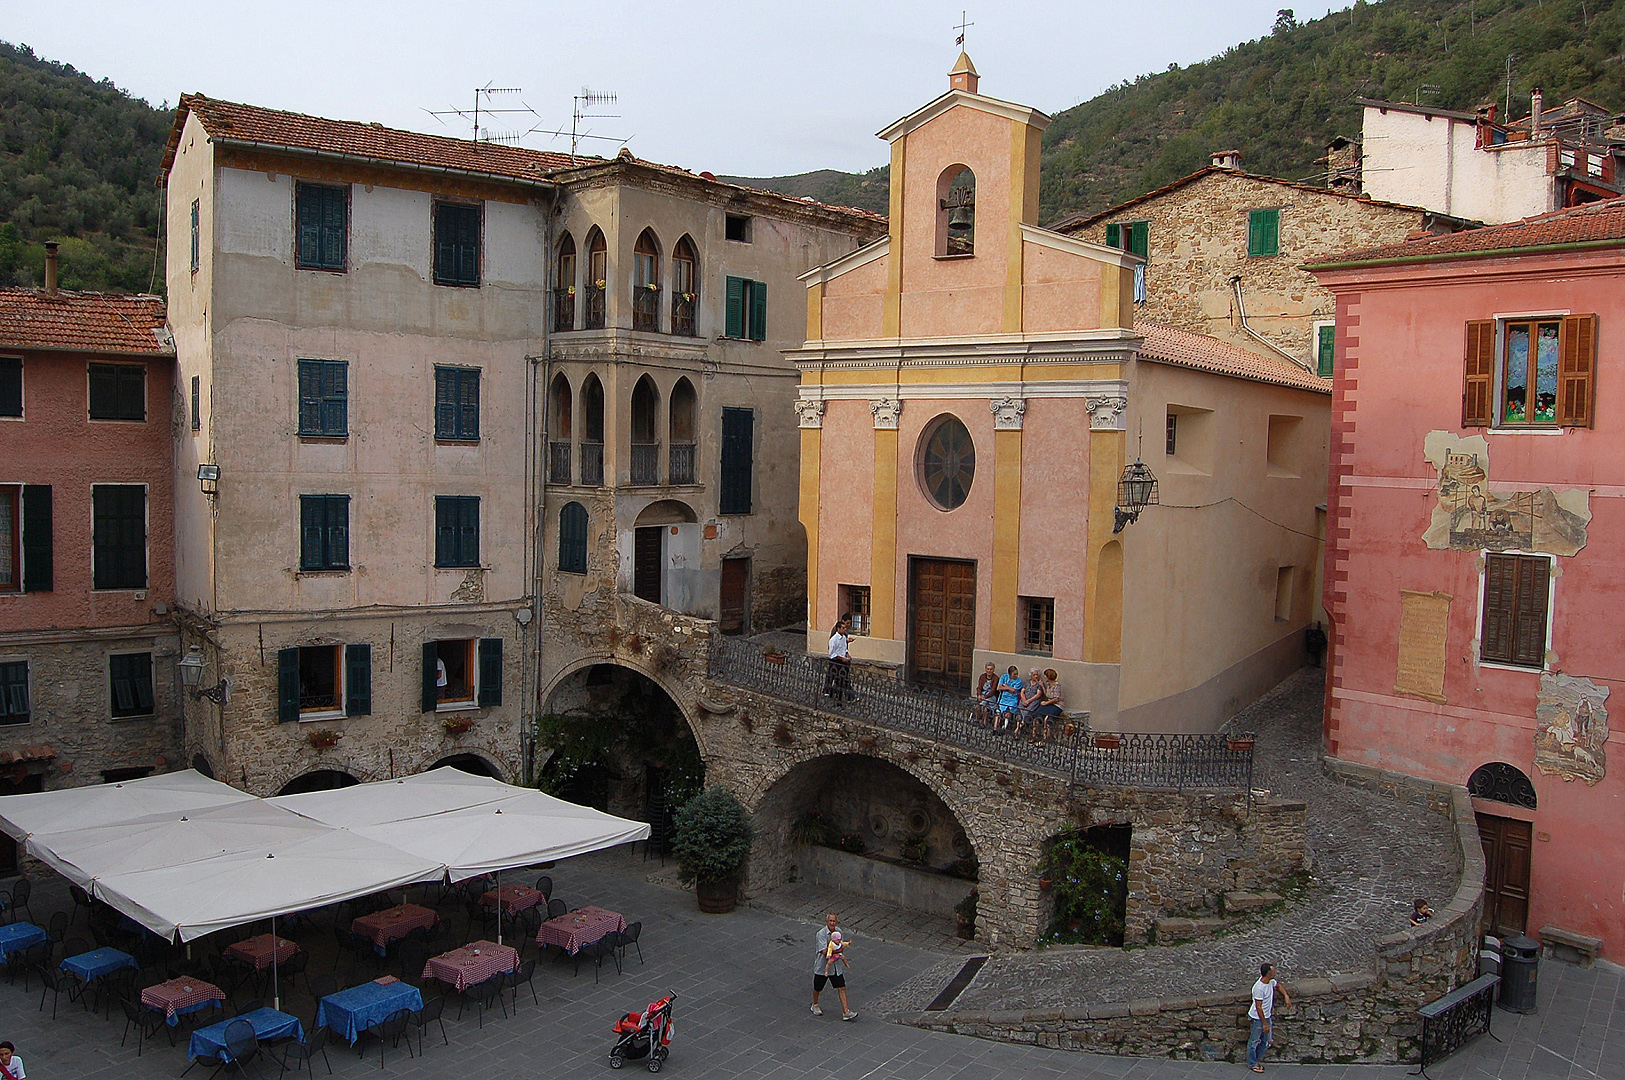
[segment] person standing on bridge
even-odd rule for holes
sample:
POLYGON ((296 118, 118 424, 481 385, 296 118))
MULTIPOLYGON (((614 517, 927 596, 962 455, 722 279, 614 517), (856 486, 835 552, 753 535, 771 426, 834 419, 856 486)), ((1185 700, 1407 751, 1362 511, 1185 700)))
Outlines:
POLYGON ((1274 996, 1279 991, 1286 1007, 1291 1008, 1290 998, 1285 989, 1278 986, 1274 964, 1266 963, 1261 964, 1259 978, 1252 988, 1249 1015, 1251 1026, 1247 1058, 1249 1067, 1256 1073, 1265 1072, 1262 1061, 1272 1041, 1273 1025, 1274 996))

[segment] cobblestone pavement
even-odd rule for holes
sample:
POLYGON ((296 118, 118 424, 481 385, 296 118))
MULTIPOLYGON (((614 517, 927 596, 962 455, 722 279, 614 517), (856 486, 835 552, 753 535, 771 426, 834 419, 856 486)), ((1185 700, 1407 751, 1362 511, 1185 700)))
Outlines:
MULTIPOLYGON (((1334 783, 1319 770, 1323 671, 1305 668, 1233 720, 1232 728, 1258 732, 1254 784, 1278 795, 1305 799, 1313 869, 1309 886, 1278 913, 1251 918, 1215 940, 1140 949, 1069 948, 1000 955, 984 967, 954 1006, 965 1011, 1038 1009, 1240 989, 1249 986, 1261 961, 1276 962, 1285 980, 1371 970, 1373 940, 1402 929, 1413 897, 1447 898, 1454 894, 1455 832, 1445 819, 1334 783)), ((922 1005, 928 998, 896 1002, 904 1009, 922 1005)))

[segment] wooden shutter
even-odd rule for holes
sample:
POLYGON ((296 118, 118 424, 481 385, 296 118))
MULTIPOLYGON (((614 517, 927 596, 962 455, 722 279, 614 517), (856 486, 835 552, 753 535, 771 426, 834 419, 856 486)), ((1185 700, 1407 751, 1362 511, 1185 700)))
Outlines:
POLYGON ((1318 328, 1317 335, 1317 371, 1320 376, 1326 378, 1334 378, 1335 334, 1335 325, 1325 325, 1318 328))
POLYGON ((349 564, 348 553, 348 526, 349 496, 329 496, 325 499, 326 505, 326 533, 324 550, 328 566, 332 568, 347 568, 349 564))
POLYGON ((320 496, 301 496, 301 570, 323 569, 325 565, 323 542, 325 529, 325 499, 320 496))
POLYGON ((322 264, 325 269, 342 270, 345 266, 346 253, 347 201, 347 188, 329 188, 323 190, 322 211, 322 264))
POLYGON ((1518 556, 1516 567, 1517 581, 1512 652, 1512 662, 1535 667, 1544 667, 1547 605, 1550 571, 1549 559, 1539 556, 1518 556))
POLYGON ((1487 554, 1485 570, 1485 590, 1481 637, 1481 657, 1486 660, 1509 661, 1512 657, 1513 632, 1516 609, 1516 557, 1493 554, 1487 554))
POLYGON ((99 364, 89 364, 88 371, 89 416, 93 419, 117 419, 117 403, 118 383, 116 369, 113 365, 99 364))
POLYGON ((725 283, 725 338, 744 338, 744 302, 745 280, 741 278, 728 276, 725 283))
POLYGON ((24 592, 49 592, 53 590, 54 580, 53 515, 52 490, 51 485, 24 485, 22 492, 22 585, 24 592))
POLYGON ((17 417, 22 415, 22 363, 19 358, 0 358, 0 416, 17 417))
POLYGON ((147 588, 145 490, 140 485, 95 485, 92 490, 93 508, 93 588, 98 589, 143 589, 147 588))
POLYGON ((1131 224, 1128 248, 1130 252, 1143 258, 1148 257, 1148 222, 1140 221, 1131 224))
POLYGON ((303 267, 321 266, 322 234, 322 208, 320 196, 322 189, 302 183, 297 187, 297 263, 303 267))
POLYGON ((750 340, 761 341, 765 340, 767 323, 767 285, 763 282, 755 281, 751 283, 751 306, 749 336, 750 340))
POLYGON ((436 367, 435 372, 435 438, 455 438, 458 411, 457 384, 457 372, 453 369, 436 367))
POLYGON ((278 651, 278 723, 296 722, 299 718, 300 679, 299 670, 299 648, 286 648, 278 651))
POLYGON ((723 414, 720 474, 719 512, 725 514, 748 514, 752 512, 753 434, 753 410, 725 407, 723 414))
POLYGON ((426 641, 422 647, 421 696, 421 711, 426 713, 435 711, 438 704, 437 667, 438 655, 438 641, 426 641))
POLYGON ((479 684, 477 704, 482 707, 500 706, 502 702, 502 670, 503 638, 481 638, 478 643, 479 684))
POLYGON ((587 547, 588 513, 579 502, 570 502, 563 507, 560 514, 559 557, 559 569, 564 572, 585 573, 587 569, 587 547))
POLYGON ((479 565, 479 497, 460 497, 457 501, 459 505, 458 542, 458 551, 459 565, 473 567, 479 565))
POLYGON ((370 716, 371 706, 371 653, 370 644, 351 644, 345 647, 345 711, 348 716, 370 716))
POLYGON ((476 439, 479 435, 479 390, 480 372, 476 370, 462 370, 456 372, 458 384, 458 406, 459 412, 457 436, 464 439, 476 439))
POLYGON ((1560 425, 1594 427, 1595 371, 1597 315, 1566 316, 1562 321, 1558 398, 1558 421, 1560 425))
POLYGON ((320 426, 324 435, 347 436, 347 363, 342 361, 331 361, 321 364, 320 426))
POLYGON ((1121 241, 1121 225, 1117 223, 1111 223, 1106 226, 1105 239, 1106 246, 1120 249, 1124 246, 1121 241))
POLYGON ((1466 325, 1466 339, 1462 417, 1462 427, 1487 427, 1490 423, 1496 323, 1492 320, 1469 321, 1466 325))
POLYGON ((441 567, 454 565, 454 560, 457 536, 457 514, 456 501, 453 497, 437 496, 435 502, 435 565, 441 567))

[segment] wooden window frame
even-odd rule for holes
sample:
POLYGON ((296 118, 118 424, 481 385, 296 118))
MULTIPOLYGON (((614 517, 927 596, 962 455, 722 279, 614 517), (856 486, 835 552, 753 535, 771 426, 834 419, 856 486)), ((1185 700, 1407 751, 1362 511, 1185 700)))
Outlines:
POLYGON ((351 497, 346 494, 300 494, 300 573, 346 571, 351 569, 349 554, 349 512, 351 497))
POLYGON ((143 364, 104 363, 92 362, 87 364, 87 415, 91 421, 145 423, 148 415, 147 398, 147 367, 143 364))
POLYGON ((324 645, 299 647, 300 694, 298 711, 300 721, 334 719, 344 716, 346 669, 343 644, 324 645), (306 656, 314 658, 325 654, 332 666, 332 705, 306 705, 304 679, 306 656))
MULTIPOLYGON (((1594 427, 1598 357, 1598 317, 1594 314, 1551 313, 1527 314, 1466 322, 1463 376, 1462 426, 1509 431, 1555 431, 1565 428, 1594 427), (1526 402, 1525 421, 1506 420, 1506 381, 1511 328, 1522 325, 1531 328, 1531 349, 1541 324, 1556 322, 1559 328, 1555 415, 1553 420, 1530 421, 1526 402)), ((1535 379, 1533 355, 1525 378, 1532 385, 1535 379)))
POLYGON ((440 568, 479 568, 480 526, 480 496, 435 496, 435 567, 440 568))
POLYGON ((588 537, 590 529, 590 516, 584 505, 574 499, 561 508, 559 517, 558 568, 561 573, 584 574, 588 572, 588 537), (572 515, 572 508, 579 512, 572 515))
POLYGON ((1106 246, 1121 250, 1148 260, 1149 219, 1114 223, 1109 223, 1106 227, 1106 246), (1125 230, 1127 234, 1125 243, 1125 230))
POLYGON ((767 335, 767 283, 735 276, 725 276, 725 304, 724 337, 737 340, 764 341, 767 335))
POLYGON ((722 411, 719 463, 718 515, 748 515, 754 512, 754 491, 755 409, 726 407, 722 411), (741 437, 738 427, 742 423, 748 427, 748 437, 741 437), (730 434, 730 416, 735 417, 732 423, 734 434, 730 434), (743 413, 744 420, 737 419, 743 413))
POLYGON ((348 361, 302 358, 297 361, 298 433, 302 438, 348 438, 348 361))
MULTIPOLYGON (((0 593, 19 593, 23 591, 23 547, 22 524, 23 510, 21 485, 0 485, 0 537, 9 551, 9 558, 5 558, 0 570, 6 570, 8 580, 0 581, 0 593)), ((6 554, 0 551, 0 558, 6 554)))
POLYGON ((0 419, 22 419, 24 415, 24 363, 22 357, 0 356, 0 419))
POLYGON ((1280 208, 1262 208, 1248 211, 1247 234, 1247 254, 1249 258, 1272 257, 1280 255, 1280 208))
POLYGON ((190 211, 190 272, 195 274, 200 270, 201 260, 201 223, 200 200, 194 199, 191 204, 190 211))
POLYGON ((350 192, 348 185, 333 185, 296 180, 295 191, 295 266, 300 269, 344 274, 347 269, 350 192), (307 235, 314 239, 315 255, 307 257, 307 235), (336 255, 330 244, 336 234, 336 255), (336 221, 331 219, 335 207, 338 212, 336 221))
POLYGON ((1479 659, 1480 663, 1543 672, 1550 643, 1553 557, 1545 554, 1485 552, 1480 600, 1479 659))
POLYGON ((112 591, 147 590, 150 571, 150 502, 145 484, 92 484, 92 588, 96 591, 112 591), (135 515, 121 512, 130 508, 111 505, 100 505, 103 491, 109 500, 116 500, 115 492, 140 492, 141 564, 139 576, 134 573, 134 555, 121 555, 124 545, 110 545, 111 535, 114 528, 128 528, 135 515), (128 566, 120 565, 126 558, 130 561, 128 566))
POLYGON ((109 713, 112 719, 119 720, 151 717, 156 714, 152 666, 152 652, 144 652, 109 654, 108 660, 109 713))
POLYGON ((481 379, 482 369, 437 365, 434 369, 434 407, 435 440, 443 442, 474 443, 480 441, 481 379))
POLYGON ((449 287, 478 288, 481 284, 483 237, 484 237, 482 205, 438 200, 433 203, 432 273, 434 284, 449 287), (458 218, 460 224, 473 223, 473 238, 444 236, 442 231, 451 229, 453 217, 458 218), (467 268, 456 265, 466 256, 472 264, 467 268), (467 251, 453 251, 451 245, 467 246, 467 251), (447 265, 448 256, 452 261, 452 265, 447 265))
POLYGON ((1019 596, 1018 601, 1022 647, 1019 651, 1023 654, 1050 657, 1054 656, 1055 597, 1019 596))
POLYGON ((871 586, 842 584, 838 586, 839 613, 851 615, 851 635, 856 636, 870 636, 872 624, 872 599, 871 586))
POLYGON ((1317 374, 1324 378, 1331 379, 1335 377, 1335 321, 1323 321, 1314 323, 1314 334, 1313 343, 1317 374))

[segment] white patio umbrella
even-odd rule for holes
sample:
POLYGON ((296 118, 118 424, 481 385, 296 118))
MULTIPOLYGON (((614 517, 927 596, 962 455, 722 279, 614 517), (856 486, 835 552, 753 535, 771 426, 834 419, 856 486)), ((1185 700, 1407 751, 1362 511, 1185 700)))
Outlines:
POLYGON ((125 822, 158 814, 187 813, 235 802, 258 801, 256 797, 206 777, 192 769, 135 780, 0 797, 0 829, 19 841, 34 833, 56 832, 125 822))

